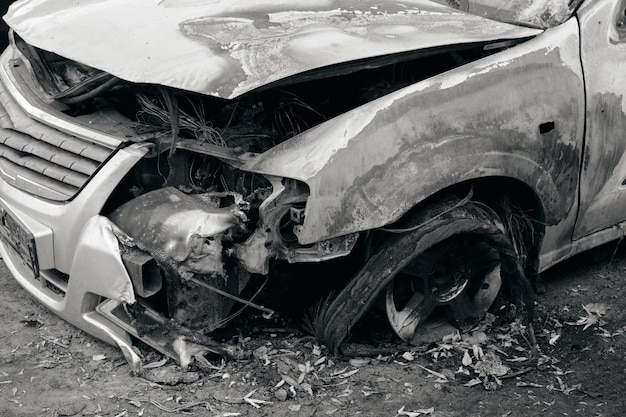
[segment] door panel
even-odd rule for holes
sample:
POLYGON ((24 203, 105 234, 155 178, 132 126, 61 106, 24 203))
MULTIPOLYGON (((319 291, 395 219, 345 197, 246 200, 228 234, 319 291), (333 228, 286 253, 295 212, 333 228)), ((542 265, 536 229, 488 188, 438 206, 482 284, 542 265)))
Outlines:
POLYGON ((580 238, 593 232, 607 228, 626 220, 626 32, 625 21, 626 0, 587 1, 579 13, 581 33, 581 55, 586 84, 587 113, 584 158, 581 177, 580 202, 580 209, 574 234, 574 239, 580 238))

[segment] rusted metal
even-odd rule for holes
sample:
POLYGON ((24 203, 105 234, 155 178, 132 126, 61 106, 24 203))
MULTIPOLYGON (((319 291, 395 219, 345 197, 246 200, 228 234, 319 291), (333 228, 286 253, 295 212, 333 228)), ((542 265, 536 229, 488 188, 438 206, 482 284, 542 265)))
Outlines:
POLYGON ((147 298, 156 294, 163 288, 163 281, 158 266, 153 258, 148 253, 135 248, 126 248, 122 254, 122 259, 130 277, 135 294, 139 297, 147 298))

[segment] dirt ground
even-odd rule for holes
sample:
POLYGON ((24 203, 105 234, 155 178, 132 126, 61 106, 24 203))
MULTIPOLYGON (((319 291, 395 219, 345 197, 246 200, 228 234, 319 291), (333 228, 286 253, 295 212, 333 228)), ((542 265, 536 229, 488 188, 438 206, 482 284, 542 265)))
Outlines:
POLYGON ((448 337, 444 342, 418 347, 400 346, 388 332, 380 332, 373 322, 361 327, 372 330, 367 344, 349 344, 345 352, 350 356, 334 357, 322 346, 299 330, 297 322, 279 318, 271 321, 251 317, 235 324, 228 338, 254 354, 247 360, 225 363, 213 362, 214 369, 184 371, 147 347, 140 346, 147 369, 140 375, 133 375, 119 350, 93 339, 57 318, 31 299, 1 267, 0 320, 0 416, 168 416, 173 415, 220 416, 560 416, 622 416, 626 410, 626 250, 618 250, 612 258, 590 266, 588 255, 571 260, 545 273, 547 293, 538 297, 533 328, 539 349, 533 348, 532 335, 521 322, 505 322, 499 310, 470 335, 448 337))

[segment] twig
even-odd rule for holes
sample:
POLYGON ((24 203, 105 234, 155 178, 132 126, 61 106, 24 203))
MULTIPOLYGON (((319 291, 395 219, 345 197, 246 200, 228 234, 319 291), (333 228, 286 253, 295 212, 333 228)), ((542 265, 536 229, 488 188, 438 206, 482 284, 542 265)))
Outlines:
POLYGON ((262 403, 263 404, 270 404, 272 403, 268 401, 251 398, 251 395, 255 393, 256 391, 257 390, 253 390, 245 396, 243 397, 243 401, 244 401, 249 404, 258 409, 261 408, 262 403))
POLYGON ((200 401, 194 402, 175 408, 169 408, 162 405, 156 401, 152 400, 150 400, 146 401, 163 411, 170 413, 175 413, 200 405, 204 404, 208 406, 208 403, 205 401, 200 401))
POLYGON ((527 373, 535 369, 536 368, 530 367, 526 367, 528 368, 523 368, 515 372, 510 373, 512 374, 507 374, 501 377, 498 378, 503 379, 504 379, 516 377, 523 374, 527 373))
POLYGON ((142 402, 150 403, 159 409, 165 412, 171 413, 175 413, 194 407, 204 404, 207 407, 212 410, 210 404, 206 401, 198 401, 185 404, 175 408, 169 408, 154 400, 146 398, 136 398, 120 397, 123 399, 129 401, 141 403, 142 402))
POLYGON ((421 365, 417 364, 417 366, 421 368, 431 374, 439 378, 445 379, 447 380, 448 378, 443 374, 427 368, 421 365))
POLYGON ((50 336, 40 335, 40 337, 48 342, 52 343, 60 347, 62 347, 66 349, 70 346, 57 341, 57 339, 50 336))

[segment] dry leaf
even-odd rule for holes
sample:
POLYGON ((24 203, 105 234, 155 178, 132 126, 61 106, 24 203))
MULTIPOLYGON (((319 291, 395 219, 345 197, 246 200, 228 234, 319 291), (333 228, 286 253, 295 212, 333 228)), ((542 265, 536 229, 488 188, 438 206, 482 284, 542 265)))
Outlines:
POLYGON ((468 351, 464 351, 464 354, 462 359, 462 363, 464 366, 468 366, 472 364, 472 360, 470 355, 469 355, 468 351))
POLYGON ((476 378, 475 378, 464 384, 462 384, 466 387, 471 387, 482 384, 482 382, 480 379, 476 378))
POLYGON ((475 364, 474 367, 475 372, 482 376, 490 376, 501 377, 507 374, 510 370, 510 368, 503 364, 499 357, 492 353, 487 353, 483 358, 483 359, 475 364))
POLYGON ((433 407, 426 409, 420 409, 413 411, 405 411, 405 406, 401 407, 397 412, 397 415, 401 416, 416 417, 423 415, 425 415, 432 414, 434 411, 434 407, 433 407))
POLYGON ((605 304, 597 303, 589 303, 582 306, 583 310, 587 313, 587 316, 581 317, 575 322, 565 322, 569 325, 580 326, 584 326, 582 330, 586 330, 590 327, 601 322, 600 318, 608 311, 609 306, 605 304))
POLYGON ((145 365, 145 366, 142 367, 145 369, 157 368, 163 366, 167 363, 168 359, 169 358, 163 358, 162 360, 153 362, 145 365))
POLYGON ((554 346, 559 339, 560 339, 561 335, 557 333, 553 333, 550 338, 549 340, 549 344, 552 346, 554 346))
POLYGON ((355 369, 353 370, 339 375, 340 378, 348 378, 353 375, 357 373, 359 370, 360 369, 355 369))
POLYGON ((601 303, 589 303, 587 304, 582 306, 585 311, 589 314, 594 314, 598 316, 602 316, 606 314, 608 312, 609 306, 605 304, 601 303))
POLYGON ((318 366, 325 362, 328 359, 326 358, 328 357, 324 356, 315 361, 313 365, 316 366, 318 366))
POLYGON ((304 383, 300 385, 300 386, 304 391, 312 397, 313 397, 313 393, 311 384, 307 383, 304 383))
POLYGON ((282 375, 282 379, 288 384, 291 386, 299 386, 299 383, 294 379, 286 375, 282 375))
POLYGON ((349 360, 350 365, 356 367, 368 365, 370 363, 370 359, 364 358, 353 358, 349 360))

